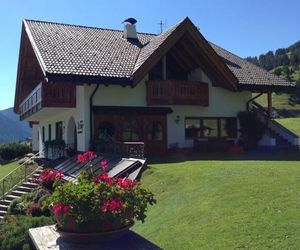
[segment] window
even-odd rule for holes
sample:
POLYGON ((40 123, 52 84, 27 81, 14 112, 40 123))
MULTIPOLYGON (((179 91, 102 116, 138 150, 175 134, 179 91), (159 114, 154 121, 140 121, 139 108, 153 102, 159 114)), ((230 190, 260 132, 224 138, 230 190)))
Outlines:
POLYGON ((42 142, 45 142, 45 128, 43 125, 42 130, 42 142))
POLYGON ((128 116, 130 117, 124 117, 123 122, 122 133, 122 137, 123 141, 139 141, 141 140, 141 136, 140 129, 141 127, 139 123, 138 122, 137 118, 133 116, 128 116))
POLYGON ((98 127, 98 139, 103 139, 107 138, 107 136, 113 137, 115 133, 115 129, 113 124, 109 121, 103 121, 105 122, 101 122, 98 127))
POLYGON ((51 132, 52 134, 51 128, 51 124, 49 124, 48 127, 48 140, 51 141, 52 139, 52 135, 51 132))
POLYGON ((189 117, 185 119, 185 137, 189 139, 198 138, 207 138, 226 137, 235 138, 237 135, 237 122, 236 118, 232 117, 218 118, 208 117, 202 118, 204 117, 189 117))
POLYGON ((147 129, 147 137, 148 141, 162 141, 163 139, 163 128, 161 124, 162 123, 157 122, 153 122, 151 123, 150 123, 147 129))
POLYGON ((62 122, 57 122, 56 125, 56 140, 62 140, 63 138, 63 129, 62 122))

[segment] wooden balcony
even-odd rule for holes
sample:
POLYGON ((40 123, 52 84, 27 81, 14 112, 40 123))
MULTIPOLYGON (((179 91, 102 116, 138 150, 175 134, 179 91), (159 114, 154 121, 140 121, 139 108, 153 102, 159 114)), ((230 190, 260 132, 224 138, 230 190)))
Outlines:
POLYGON ((195 81, 191 81, 185 80, 187 81, 177 80, 152 80, 146 82, 147 90, 147 104, 150 105, 192 105, 209 106, 209 101, 208 84, 203 82, 195 81))
POLYGON ((76 85, 69 83, 47 83, 43 82, 36 86, 32 92, 27 96, 19 106, 19 112, 20 118, 22 121, 43 108, 48 108, 52 107, 61 108, 67 108, 76 107, 76 85))

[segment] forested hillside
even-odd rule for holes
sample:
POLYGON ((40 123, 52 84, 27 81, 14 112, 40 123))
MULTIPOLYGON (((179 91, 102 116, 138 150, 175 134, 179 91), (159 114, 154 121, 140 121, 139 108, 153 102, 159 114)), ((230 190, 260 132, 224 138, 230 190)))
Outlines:
MULTIPOLYGON (((279 76, 283 77, 288 80, 296 83, 297 87, 294 93, 288 94, 284 94, 278 93, 273 95, 273 101, 275 108, 280 109, 285 109, 300 110, 300 41, 299 41, 287 48, 280 48, 275 51, 270 51, 257 57, 258 56, 251 57, 247 57, 246 60, 266 69, 267 70, 272 72, 279 76)), ((266 98, 259 98, 262 105, 266 104, 266 98)))
POLYGON ((0 112, 0 144, 3 143, 7 143, 20 141, 24 140, 29 137, 31 137, 31 129, 28 123, 28 122, 19 120, 19 116, 13 112, 13 108, 8 108, 10 109, 2 110, 0 112))

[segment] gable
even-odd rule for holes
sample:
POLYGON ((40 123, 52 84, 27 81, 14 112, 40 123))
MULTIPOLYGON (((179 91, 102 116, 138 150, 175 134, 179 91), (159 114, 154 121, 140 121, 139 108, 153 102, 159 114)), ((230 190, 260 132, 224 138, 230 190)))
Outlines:
POLYGON ((136 85, 155 64, 159 62, 163 56, 169 53, 178 61, 182 62, 191 70, 201 67, 211 78, 215 86, 221 86, 235 91, 238 80, 228 68, 201 34, 187 17, 184 21, 174 26, 170 29, 154 38, 144 47, 142 49, 134 69, 133 78, 134 85, 136 85))
POLYGON ((28 36, 25 30, 24 25, 22 28, 21 40, 20 44, 19 57, 17 75, 15 95, 14 108, 14 112, 18 112, 18 108, 22 100, 41 82, 45 79, 44 73, 37 56, 35 52, 28 36))

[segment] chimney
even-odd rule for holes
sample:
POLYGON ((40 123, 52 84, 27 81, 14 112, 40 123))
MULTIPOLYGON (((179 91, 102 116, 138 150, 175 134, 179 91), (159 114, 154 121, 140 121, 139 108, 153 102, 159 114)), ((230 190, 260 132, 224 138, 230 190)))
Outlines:
POLYGON ((136 28, 135 23, 137 23, 137 20, 133 18, 129 18, 127 19, 122 23, 125 23, 123 35, 124 38, 128 40, 131 39, 138 39, 137 36, 136 28))

